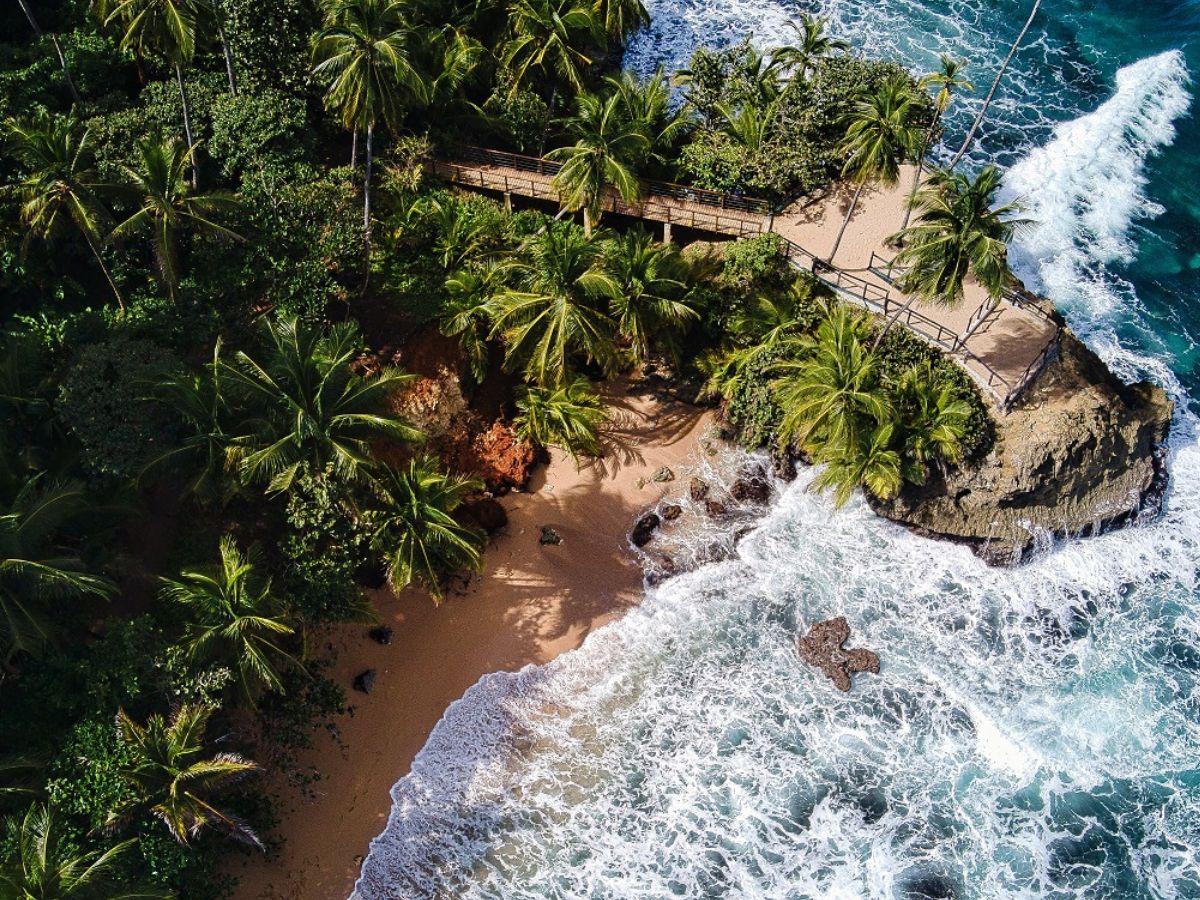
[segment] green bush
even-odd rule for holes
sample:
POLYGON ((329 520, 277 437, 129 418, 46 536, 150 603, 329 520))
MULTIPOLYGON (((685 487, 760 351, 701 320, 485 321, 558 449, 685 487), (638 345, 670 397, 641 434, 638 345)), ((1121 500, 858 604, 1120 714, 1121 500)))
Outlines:
POLYGON ((261 94, 241 94, 235 97, 227 93, 215 97, 212 112, 212 135, 208 145, 208 154, 214 161, 225 178, 235 185, 242 184, 251 176, 265 183, 288 178, 297 164, 306 160, 311 155, 315 134, 308 126, 306 106, 300 99, 273 89, 265 89, 261 94))
POLYGON ((312 86, 309 38, 320 26, 319 4, 306 0, 272 0, 268 4, 257 0, 219 0, 226 32, 230 43, 239 92, 259 95, 268 90, 277 90, 298 97, 309 94, 312 86))
POLYGON ((137 474, 147 461, 173 446, 178 436, 178 422, 172 411, 148 397, 157 376, 179 365, 178 359, 170 352, 152 342, 119 333, 103 341, 84 347, 63 382, 55 411, 60 421, 80 442, 83 453, 81 464, 90 474, 126 478, 137 474))
POLYGON ((513 94, 508 83, 500 82, 484 104, 483 109, 489 116, 501 139, 518 152, 531 154, 537 152, 542 140, 546 125, 548 110, 546 102, 534 92, 522 89, 513 94))
POLYGON ((745 184, 751 168, 751 158, 746 148, 722 132, 712 131, 697 132, 696 137, 682 148, 678 165, 678 178, 683 182, 714 191, 731 191, 737 186, 745 184))
POLYGON ((783 241, 780 235, 772 232, 743 239, 726 245, 723 267, 720 278, 723 287, 743 293, 772 292, 787 289, 797 277, 795 271, 781 254, 783 241))
POLYGON ((758 449, 773 444, 775 434, 784 412, 776 401, 772 387, 772 367, 784 357, 781 353, 762 353, 748 365, 737 387, 727 399, 725 410, 726 421, 733 430, 738 443, 749 449, 758 449))

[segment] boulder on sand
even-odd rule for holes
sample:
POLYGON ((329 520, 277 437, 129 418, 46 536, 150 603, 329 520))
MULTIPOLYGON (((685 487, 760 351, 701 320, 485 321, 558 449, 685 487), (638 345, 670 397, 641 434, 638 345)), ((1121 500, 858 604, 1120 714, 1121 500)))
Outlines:
POLYGON ((355 677, 352 685, 355 690, 365 694, 370 694, 373 688, 377 678, 377 671, 373 668, 364 671, 355 677))
POLYGON ((799 654, 805 662, 819 669, 833 681, 836 687, 843 691, 849 691, 851 686, 851 676, 858 672, 879 673, 879 657, 873 652, 862 648, 846 649, 841 647, 850 635, 850 628, 846 619, 841 616, 814 624, 807 634, 798 640, 799 654))
POLYGON ((634 525, 630 536, 633 544, 638 547, 644 547, 652 538, 661 521, 659 516, 652 512, 648 512, 639 518, 634 525))

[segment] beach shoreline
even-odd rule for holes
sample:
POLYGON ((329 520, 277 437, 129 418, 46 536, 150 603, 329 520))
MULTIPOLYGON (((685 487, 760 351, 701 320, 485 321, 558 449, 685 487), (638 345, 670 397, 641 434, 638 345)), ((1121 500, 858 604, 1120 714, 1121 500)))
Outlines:
POLYGON ((435 607, 425 594, 412 588, 397 597, 385 590, 371 593, 381 621, 395 630, 388 646, 371 641, 364 626, 338 626, 325 637, 337 658, 327 675, 347 690, 351 713, 338 719, 339 739, 320 734, 298 764, 321 773, 321 779, 306 789, 281 783, 272 784, 279 820, 273 836, 281 845, 265 858, 238 857, 229 867, 238 882, 234 900, 332 900, 349 896, 371 840, 385 829, 391 803, 390 788, 405 775, 447 708, 485 674, 545 663, 580 645, 590 632, 641 602, 644 575, 626 536, 640 512, 683 489, 686 481, 651 482, 651 475, 664 466, 680 472, 704 454, 713 413, 680 402, 628 393, 620 382, 603 394, 614 417, 606 432, 606 455, 579 468, 564 454, 552 450, 550 465, 538 468, 527 490, 502 498, 510 522, 488 545, 484 572, 435 607), (378 676, 370 695, 349 689, 355 675, 374 668, 378 676), (562 537, 561 545, 540 544, 542 526, 550 526, 562 537))

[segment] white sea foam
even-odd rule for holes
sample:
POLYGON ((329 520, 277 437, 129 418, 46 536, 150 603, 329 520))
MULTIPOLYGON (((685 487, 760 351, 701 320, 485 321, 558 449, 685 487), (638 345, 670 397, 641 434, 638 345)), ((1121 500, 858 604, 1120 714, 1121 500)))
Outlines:
MULTIPOLYGON (((395 786, 388 828, 373 842, 356 891, 361 900, 427 897, 504 898, 821 897, 1104 898, 1200 896, 1200 795, 1195 774, 1200 742, 1200 610, 1195 600, 1200 562, 1200 424, 1167 366, 1119 344, 1110 325, 1127 310, 1071 296, 1068 312, 1110 364, 1127 376, 1150 373, 1182 402, 1171 440, 1172 486, 1164 516, 1152 524, 1055 547, 1017 572, 989 568, 962 548, 924 540, 872 515, 859 499, 840 511, 807 489, 811 470, 786 489, 734 558, 663 583, 622 620, 593 633, 582 647, 548 665, 485 677, 449 709, 407 776, 395 786), (882 674, 858 677, 853 694, 843 695, 797 659, 793 635, 814 621, 840 613, 853 622, 852 644, 873 647, 883 655, 882 674)), ((1187 101, 1178 59, 1167 54, 1122 70, 1114 98, 1055 134, 1043 155, 1045 170, 1086 140, 1094 151, 1065 192, 1076 197, 1110 196, 1115 208, 1102 211, 1056 201, 1045 206, 1049 233, 1029 247, 1041 270, 1090 276, 1128 251, 1128 230, 1151 209, 1141 195, 1143 166, 1187 101), (1084 234, 1098 235, 1104 251, 1088 256, 1084 234)))

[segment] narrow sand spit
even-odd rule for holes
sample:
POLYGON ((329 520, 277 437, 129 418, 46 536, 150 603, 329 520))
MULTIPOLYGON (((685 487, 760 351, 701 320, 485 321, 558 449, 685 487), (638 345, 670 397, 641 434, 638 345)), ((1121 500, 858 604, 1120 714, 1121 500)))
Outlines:
POLYGON ((330 676, 348 689, 355 674, 372 667, 379 673, 371 695, 349 692, 354 714, 339 721, 343 747, 321 734, 302 764, 322 772, 314 800, 287 786, 278 789, 281 849, 267 858, 235 862, 230 869, 240 880, 235 900, 340 900, 349 894, 370 840, 384 829, 390 806, 389 788, 404 775, 447 706, 484 674, 547 661, 579 645, 592 629, 620 615, 641 598, 642 574, 627 543, 627 534, 638 513, 681 486, 647 481, 660 466, 682 468, 701 453, 700 438, 712 423, 709 415, 688 405, 614 393, 607 395, 613 412, 606 456, 577 470, 571 459, 555 451, 551 464, 536 473, 528 491, 503 498, 510 522, 488 547, 485 573, 462 592, 452 592, 438 609, 421 592, 410 590, 397 597, 383 590, 373 597, 383 622, 395 628, 391 644, 383 647, 368 639, 364 626, 341 626, 331 637, 339 659, 330 676), (558 547, 538 543, 544 525, 552 526, 564 540, 558 547))

